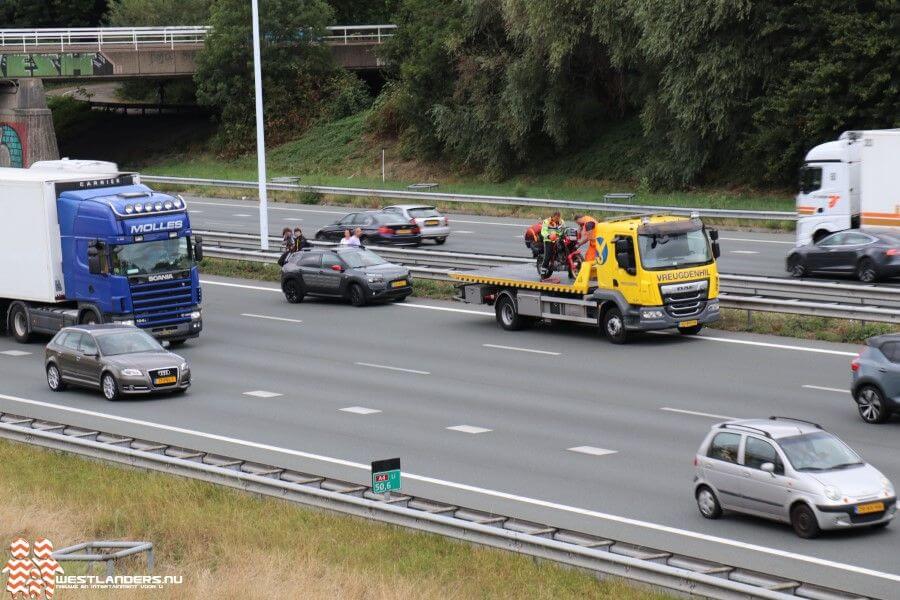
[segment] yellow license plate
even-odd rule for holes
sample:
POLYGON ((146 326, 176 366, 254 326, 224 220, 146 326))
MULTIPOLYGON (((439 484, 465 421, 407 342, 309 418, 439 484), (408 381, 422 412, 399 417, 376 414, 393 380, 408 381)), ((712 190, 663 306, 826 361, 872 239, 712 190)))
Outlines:
POLYGON ((424 223, 428 226, 435 226, 439 224, 439 221, 437 220, 428 220, 424 223))
POLYGON ((886 509, 883 502, 872 502, 874 503, 861 504, 856 507, 856 514, 868 514, 878 512, 882 512, 886 509))
POLYGON ((176 383, 178 377, 174 376, 167 377, 163 377, 155 379, 155 385, 163 385, 176 383))
POLYGON ((411 230, 409 229, 399 229, 395 232, 398 234, 407 234, 411 233, 411 230))
POLYGON ((679 327, 690 327, 698 325, 698 321, 696 320, 691 320, 687 321, 684 321, 679 323, 679 327))
POLYGON ((407 285, 407 283, 404 279, 399 281, 395 281, 391 283, 391 286, 395 288, 403 287, 407 285))

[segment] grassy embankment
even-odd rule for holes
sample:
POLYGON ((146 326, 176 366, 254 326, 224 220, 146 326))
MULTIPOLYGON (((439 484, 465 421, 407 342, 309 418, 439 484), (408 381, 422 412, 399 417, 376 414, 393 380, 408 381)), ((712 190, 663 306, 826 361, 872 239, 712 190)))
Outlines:
MULTIPOLYGON (((373 139, 366 132, 367 111, 341 120, 315 126, 302 137, 272 149, 267 153, 268 176, 297 176, 302 183, 345 187, 402 189, 413 183, 440 182, 437 191, 462 193, 564 199, 602 202, 605 193, 638 191, 636 196, 627 202, 632 204, 759 210, 792 211, 794 206, 790 193, 739 189, 703 189, 665 193, 636 190, 641 186, 628 178, 640 160, 640 151, 634 147, 638 135, 634 123, 626 122, 610 131, 591 146, 499 182, 489 181, 479 175, 459 172, 444 164, 400 159, 394 142, 373 139), (386 147, 387 181, 381 181, 381 147, 386 147)), ((193 150, 174 153, 137 165, 144 173, 213 179, 256 180, 255 156, 224 161, 210 153, 193 150)), ((485 204, 481 205, 439 204, 442 210, 500 216, 537 217, 547 210, 485 204)), ((791 222, 766 222, 719 220, 721 225, 776 229, 792 229, 791 222)), ((330 203, 376 208, 383 203, 377 198, 328 197, 323 200, 330 203)), ((253 196, 252 190, 190 188, 190 192, 228 197, 253 196)), ((324 199, 314 194, 277 193, 274 198, 289 202, 318 203, 324 199)))
MULTIPOLYGON (((745 332, 833 342, 860 343, 870 336, 898 331, 897 327, 880 323, 865 323, 860 321, 770 313, 752 313, 749 318, 746 311, 725 308, 722 312, 723 319, 708 328, 736 332, 745 332)), ((206 257, 201 265, 201 269, 205 274, 279 282, 280 270, 276 265, 243 261, 231 261, 206 257)), ((448 300, 456 297, 454 283, 417 279, 414 282, 414 297, 448 300)))
MULTIPOLYGON (((0 511, 0 539, 49 537, 57 548, 83 541, 102 539, 147 540, 154 542, 157 575, 182 575, 185 583, 160 590, 57 590, 57 597, 68 599, 100 598, 247 599, 279 598, 376 599, 560 598, 610 600, 665 600, 664 594, 631 586, 619 580, 599 581, 589 574, 515 554, 456 542, 446 538, 304 508, 274 499, 259 497, 210 484, 149 472, 122 468, 0 440, 0 484, 5 491, 0 511)), ((143 556, 119 566, 118 573, 145 574, 143 556)), ((68 574, 85 573, 82 563, 62 563, 68 574)))

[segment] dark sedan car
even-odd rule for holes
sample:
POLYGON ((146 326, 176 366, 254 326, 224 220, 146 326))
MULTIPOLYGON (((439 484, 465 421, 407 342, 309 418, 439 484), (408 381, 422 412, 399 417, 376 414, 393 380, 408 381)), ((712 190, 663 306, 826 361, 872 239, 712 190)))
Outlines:
POLYGON ((189 366, 183 358, 166 350, 150 335, 136 327, 119 324, 93 324, 65 328, 58 332, 45 348, 45 371, 50 390, 57 392, 65 390, 69 384, 100 390, 107 400, 115 400, 125 395, 144 395, 154 393, 184 392, 191 384, 191 374, 189 366))
POLYGON ((793 277, 801 277, 811 273, 852 274, 862 282, 869 283, 885 278, 900 275, 900 235, 866 230, 849 230, 832 234, 816 242, 796 249, 789 254, 786 263, 787 270, 793 277))
POLYGON ((282 289, 289 303, 300 303, 306 295, 346 298, 355 306, 362 306, 373 301, 402 301, 412 293, 412 280, 408 269, 388 262, 373 252, 363 248, 339 247, 306 250, 290 255, 282 268, 282 289))
POLYGON ((348 214, 336 222, 320 229, 315 236, 317 240, 339 242, 343 237, 346 230, 353 232, 357 228, 362 229, 360 241, 364 244, 419 245, 422 241, 420 229, 416 223, 405 219, 400 214, 374 211, 367 211, 348 214))

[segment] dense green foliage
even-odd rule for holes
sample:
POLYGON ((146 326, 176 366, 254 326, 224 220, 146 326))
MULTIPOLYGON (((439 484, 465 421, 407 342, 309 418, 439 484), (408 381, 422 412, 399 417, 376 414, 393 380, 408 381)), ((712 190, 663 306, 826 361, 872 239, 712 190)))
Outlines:
MULTIPOLYGON (((267 141, 276 144, 306 130, 313 121, 322 116, 343 117, 362 108, 368 99, 362 83, 353 76, 335 67, 327 48, 314 42, 333 19, 332 9, 324 0, 265 0, 260 7, 265 122, 267 141)), ((212 30, 206 39, 205 49, 198 55, 198 69, 195 77, 199 102, 220 110, 219 149, 226 154, 237 154, 254 146, 254 90, 252 61, 250 4, 244 0, 217 0, 212 9, 210 23, 212 30)))
POLYGON ((109 0, 109 8, 106 19, 109 24, 115 26, 178 26, 203 25, 207 23, 214 0, 109 0))
POLYGON ((892 127, 898 125, 900 54, 896 26, 900 13, 896 0, 680 0, 449 0, 438 4, 422 0, 403 0, 396 14, 400 30, 384 53, 393 63, 387 96, 381 100, 375 125, 383 132, 397 132, 407 153, 449 158, 460 165, 501 177, 552 155, 558 158, 581 148, 624 116, 639 114, 645 139, 635 142, 647 154, 638 175, 652 186, 683 186, 697 182, 725 180, 780 184, 790 180, 805 150, 848 129, 892 127))
POLYGON ((95 27, 100 25, 102 17, 107 7, 107 0, 1 0, 0 5, 0 26, 7 28, 52 28, 95 27))
POLYGON ((400 0, 328 0, 334 11, 334 25, 372 25, 392 23, 393 15, 400 0))

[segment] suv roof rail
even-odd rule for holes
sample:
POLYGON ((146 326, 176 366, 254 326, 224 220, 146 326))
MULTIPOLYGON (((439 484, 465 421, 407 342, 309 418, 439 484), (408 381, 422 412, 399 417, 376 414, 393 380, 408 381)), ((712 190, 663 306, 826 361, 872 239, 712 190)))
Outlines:
POLYGON ((748 425, 743 424, 739 423, 723 423, 718 426, 719 429, 740 428, 753 431, 761 434, 768 438, 772 438, 770 433, 762 429, 748 425))
POLYGON ((824 429, 820 425, 814 422, 809 421, 792 417, 778 416, 770 416, 769 420, 775 421, 780 420, 787 420, 792 421, 799 422, 811 425, 819 429, 824 429))

